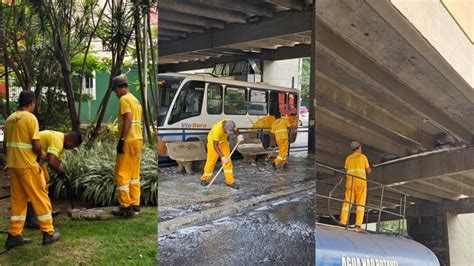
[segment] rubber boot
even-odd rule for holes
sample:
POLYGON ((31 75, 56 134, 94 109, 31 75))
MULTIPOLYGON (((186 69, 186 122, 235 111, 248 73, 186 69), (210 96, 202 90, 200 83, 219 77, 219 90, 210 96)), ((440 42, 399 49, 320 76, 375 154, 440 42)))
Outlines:
POLYGON ((6 249, 10 249, 15 247, 30 243, 32 242, 32 240, 27 238, 23 238, 20 234, 20 236, 14 236, 10 234, 9 233, 7 239, 5 243, 5 247, 6 249))
POLYGON ((31 202, 28 202, 27 205, 27 213, 24 227, 30 229, 39 230, 40 228, 39 221, 38 221, 32 205, 31 202))
POLYGON ((205 186, 209 185, 209 181, 205 180, 201 180, 200 182, 201 186, 205 186))
POLYGON ((133 210, 135 213, 139 213, 141 210, 139 205, 133 205, 131 206, 133 210))
POLYGON ((232 184, 227 184, 228 187, 238 190, 240 187, 238 184, 234 183, 232 184))
POLYGON ((47 233, 48 232, 43 232, 43 239, 42 244, 45 245, 50 244, 54 242, 59 241, 61 238, 61 236, 59 232, 55 232, 51 234, 47 233))
POLYGON ((120 207, 112 211, 112 215, 119 217, 127 218, 131 218, 135 216, 135 213, 131 205, 127 207, 120 207))

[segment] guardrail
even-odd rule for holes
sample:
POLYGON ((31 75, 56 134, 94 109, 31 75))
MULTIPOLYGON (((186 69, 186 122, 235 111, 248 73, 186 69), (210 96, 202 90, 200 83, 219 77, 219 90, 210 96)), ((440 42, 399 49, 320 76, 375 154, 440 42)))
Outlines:
POLYGON ((335 201, 349 204, 348 219, 347 223, 343 226, 348 230, 351 211, 352 206, 359 206, 365 208, 366 219, 365 228, 367 230, 369 219, 368 215, 370 210, 374 210, 378 212, 376 227, 376 233, 380 233, 380 226, 382 213, 384 213, 398 217, 399 224, 398 231, 398 235, 402 236, 402 222, 405 218, 406 212, 407 198, 408 194, 394 188, 385 185, 381 183, 350 174, 346 172, 320 163, 316 163, 317 166, 330 170, 343 176, 329 192, 327 196, 316 193, 316 197, 327 199, 327 211, 332 220, 341 225, 339 221, 332 215, 331 206, 331 201, 335 201), (360 179, 367 182, 367 198, 368 200, 370 195, 381 197, 378 206, 369 205, 367 199, 366 204, 362 205, 351 202, 353 190, 354 190, 354 179, 360 179), (384 194, 387 190, 401 196, 399 198, 399 213, 389 211, 384 209, 384 194), (351 177, 351 188, 349 201, 335 197, 339 195, 344 195, 345 191, 340 194, 333 195, 338 186, 345 180, 344 184, 347 184, 347 176, 351 177), (381 189, 381 194, 370 193, 369 191, 377 190, 381 189), (369 188, 369 184, 375 185, 369 188))

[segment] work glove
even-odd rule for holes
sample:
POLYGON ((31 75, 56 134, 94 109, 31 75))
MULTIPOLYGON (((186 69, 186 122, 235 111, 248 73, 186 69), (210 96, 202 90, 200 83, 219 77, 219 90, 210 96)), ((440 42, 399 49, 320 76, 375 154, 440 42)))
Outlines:
POLYGON ((123 154, 124 152, 123 148, 124 144, 124 139, 120 139, 117 145, 116 149, 118 154, 123 154))
POLYGON ((228 164, 230 161, 230 159, 225 156, 222 156, 221 158, 221 162, 223 166, 228 164))
POLYGON ((237 142, 240 143, 240 142, 244 141, 244 139, 243 135, 238 135, 237 138, 237 142))

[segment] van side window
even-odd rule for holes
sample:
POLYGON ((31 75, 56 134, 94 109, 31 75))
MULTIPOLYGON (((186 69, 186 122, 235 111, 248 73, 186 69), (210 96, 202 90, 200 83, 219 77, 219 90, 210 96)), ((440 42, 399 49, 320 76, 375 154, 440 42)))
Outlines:
POLYGON ((292 93, 289 93, 288 96, 288 112, 287 114, 291 116, 295 116, 298 114, 297 109, 297 101, 298 103, 297 95, 292 93))
POLYGON ((220 85, 216 84, 209 84, 207 90, 207 113, 210 114, 221 114, 222 112, 222 89, 220 85))
POLYGON ((200 81, 190 81, 183 86, 177 98, 172 110, 169 122, 169 124, 173 124, 184 119, 201 115, 202 106, 204 91, 204 82, 200 81))
POLYGON ((247 114, 247 103, 246 99, 247 89, 245 88, 240 88, 227 86, 225 92, 226 90, 224 101, 224 113, 226 114, 237 115, 243 115, 247 114))
POLYGON ((250 91, 250 99, 249 114, 252 115, 267 115, 268 111, 267 96, 267 92, 262 90, 258 90, 252 89, 250 91))
POLYGON ((274 115, 279 112, 282 116, 287 114, 286 113, 287 97, 286 92, 271 91, 270 94, 270 115, 274 115))

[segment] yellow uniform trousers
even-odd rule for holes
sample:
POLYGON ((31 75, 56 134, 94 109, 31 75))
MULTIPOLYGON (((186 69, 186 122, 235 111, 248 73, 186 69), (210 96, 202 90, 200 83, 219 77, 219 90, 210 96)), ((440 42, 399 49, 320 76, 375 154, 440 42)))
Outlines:
MULTIPOLYGON (((204 174, 199 179, 207 181, 212 178, 215 166, 219 157, 218 153, 215 150, 212 142, 208 142, 207 147, 207 156, 206 163, 204 169, 204 174)), ((233 170, 233 166, 231 161, 225 165, 223 169, 225 178, 226 179, 226 183, 230 185, 234 183, 233 170)), ((218 146, 222 153, 230 160, 230 143, 227 141, 219 144, 218 146)))
POLYGON ((31 168, 8 168, 10 177, 11 213, 10 226, 9 233, 14 236, 17 236, 22 234, 24 224, 26 219, 27 205, 28 200, 30 200, 39 221, 41 231, 46 232, 50 234, 54 232, 52 215, 51 212, 52 208, 43 174, 43 170, 39 167, 33 167, 31 168))
POLYGON ((115 172, 114 176, 117 189, 119 202, 122 207, 128 207, 131 205, 140 205, 140 159, 143 142, 140 138, 135 140, 125 141, 123 148, 124 154, 117 154, 116 159, 115 172))
MULTIPOLYGON (((346 186, 344 201, 343 206, 341 211, 340 222, 345 225, 347 222, 348 215, 352 206, 352 202, 358 205, 365 205, 366 201, 367 185, 366 181, 362 180, 354 179, 352 193, 351 192, 351 187, 352 177, 347 179, 346 186)), ((358 226, 362 225, 364 217, 364 206, 356 206, 356 220, 355 224, 358 226)))
POLYGON ((281 140, 276 140, 279 151, 279 153, 274 162, 277 167, 280 163, 287 163, 287 159, 288 149, 289 144, 288 139, 279 139, 281 140))

